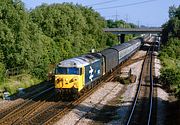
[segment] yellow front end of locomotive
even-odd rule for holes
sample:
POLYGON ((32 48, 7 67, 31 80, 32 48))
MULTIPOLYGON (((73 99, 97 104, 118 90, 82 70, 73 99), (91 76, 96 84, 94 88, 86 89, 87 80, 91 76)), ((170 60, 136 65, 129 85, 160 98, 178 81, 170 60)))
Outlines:
POLYGON ((79 91, 81 91, 85 84, 84 83, 84 79, 83 81, 84 77, 83 73, 82 75, 74 75, 62 74, 58 74, 60 75, 55 75, 55 88, 58 89, 77 89, 79 93, 79 91))
POLYGON ((84 74, 82 71, 81 74, 56 74, 55 77, 55 88, 60 90, 64 89, 68 90, 67 89, 71 90, 72 89, 77 89, 78 91, 78 92, 82 90, 85 85, 84 80, 84 74))

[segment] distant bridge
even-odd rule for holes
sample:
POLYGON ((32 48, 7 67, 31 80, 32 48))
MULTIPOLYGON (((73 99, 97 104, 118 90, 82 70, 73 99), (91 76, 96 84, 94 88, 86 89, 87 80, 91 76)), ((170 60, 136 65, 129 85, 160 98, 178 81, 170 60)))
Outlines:
POLYGON ((118 36, 119 42, 120 40, 122 44, 125 40, 125 34, 158 34, 162 32, 162 28, 104 28, 103 31, 106 32, 110 32, 114 34, 117 34, 118 36))
POLYGON ((110 32, 114 34, 151 34, 149 33, 153 34, 157 34, 162 32, 162 28, 104 28, 103 31, 108 32, 110 32))

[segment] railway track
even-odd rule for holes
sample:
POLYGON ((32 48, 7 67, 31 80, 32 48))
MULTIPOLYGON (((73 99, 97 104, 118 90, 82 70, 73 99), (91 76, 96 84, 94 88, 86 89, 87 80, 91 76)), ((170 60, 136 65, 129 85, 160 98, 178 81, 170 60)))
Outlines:
POLYGON ((47 98, 51 98, 52 95, 50 94, 53 89, 53 87, 52 87, 50 88, 49 88, 34 96, 34 97, 29 100, 27 100, 23 102, 22 103, 17 105, 18 106, 13 107, 2 113, 1 114, 0 125, 10 124, 14 124, 17 121, 25 116, 29 113, 33 111, 40 106, 46 101, 43 101, 47 98), (46 95, 46 93, 47 95, 49 91, 49 96, 46 95), (42 95, 45 94, 46 96, 42 95))
POLYGON ((25 124, 42 124, 49 125, 54 123, 59 120, 62 116, 69 112, 72 109, 79 104, 100 87, 103 85, 102 83, 109 81, 113 79, 115 75, 114 75, 116 72, 116 70, 114 71, 110 74, 110 78, 107 74, 105 78, 100 79, 94 82, 94 87, 87 91, 82 95, 77 100, 69 102, 63 102, 61 101, 54 105, 49 107, 49 108, 45 110, 47 111, 45 111, 40 112, 32 118, 25 122, 22 123, 25 124), (107 77, 108 76, 108 79, 107 77))
POLYGON ((110 75, 110 78, 108 73, 102 78, 94 82, 94 87, 84 93, 83 94, 80 98, 74 101, 66 102, 64 102, 60 100, 56 100, 56 99, 57 98, 49 93, 54 93, 50 90, 53 90, 53 87, 50 88, 38 94, 29 100, 23 102, 9 109, 5 112, 1 113, 1 116, 0 125, 11 124, 15 125, 20 124, 52 124, 61 118, 61 116, 62 116, 68 112, 74 107, 76 106, 84 100, 91 94, 96 90, 102 85, 102 83, 112 80, 120 67, 119 68, 113 71, 110 75), (47 103, 48 98, 55 98, 51 100, 53 101, 47 103))
MULTIPOLYGON (((94 87, 82 94, 77 100, 73 101, 65 102, 61 100, 52 99, 50 102, 46 102, 47 98, 57 98, 54 96, 46 95, 44 94, 48 92, 48 90, 45 92, 41 92, 44 93, 42 98, 42 95, 40 99, 40 96, 39 99, 35 100, 38 96, 34 97, 26 102, 17 106, 15 109, 3 116, 2 117, 0 121, 0 124, 4 125, 5 124, 15 124, 13 125, 22 124, 45 124, 49 125, 54 123, 59 120, 62 116, 69 112, 73 108, 79 104, 95 91, 100 88, 103 84, 105 82, 107 82, 112 80, 117 76, 115 75, 120 73, 120 69, 124 67, 124 65, 128 65, 137 60, 133 60, 131 61, 127 61, 122 65, 117 66, 111 73, 109 73, 97 80, 93 83, 94 87)), ((51 87, 50 90, 52 89, 51 87)))
MULTIPOLYGON (((84 100, 91 95, 91 94, 102 86, 104 82, 107 82, 113 80, 117 73, 119 73, 120 69, 124 66, 120 65, 122 66, 119 66, 112 72, 108 74, 107 74, 93 83, 94 85, 94 87, 82 94, 77 100, 68 102, 64 102, 59 100, 58 102, 51 105, 44 110, 42 110, 33 115, 32 117, 25 120, 21 120, 20 124, 45 124, 49 125, 55 123, 57 121, 64 115, 70 111, 76 106, 78 105, 84 100)), ((126 64, 128 63, 127 61, 126 64)))
POLYGON ((152 63, 154 47, 155 46, 151 45, 148 50, 145 57, 144 58, 143 64, 141 70, 139 81, 137 89, 131 110, 127 120, 126 125, 131 125, 129 124, 138 125, 150 125, 152 121, 152 117, 153 105, 153 85, 154 85, 153 81, 153 77, 152 68, 153 70, 152 63))
POLYGON ((94 87, 85 93, 78 99, 74 101, 68 102, 64 102, 60 100, 57 100, 53 99, 52 102, 48 103, 45 101, 49 98, 53 98, 53 96, 47 93, 53 93, 51 90, 54 88, 50 88, 40 93, 31 99, 23 103, 18 105, 7 111, 8 113, 2 114, 0 122, 0 125, 11 124, 15 125, 20 124, 51 124, 55 122, 59 119, 61 118, 61 116, 68 112, 74 107, 78 105, 80 103, 96 90, 100 87, 101 83, 108 81, 110 81, 114 76, 116 70, 114 70, 111 74, 110 78, 108 74, 107 74, 105 78, 100 79, 94 82, 94 87), (44 96, 39 96, 42 95, 44 96), (108 75, 108 79, 107 77, 108 75))
POLYGON ((29 92, 31 93, 22 97, 23 98, 26 100, 19 100, 11 106, 9 108, 0 110, 0 119, 1 119, 8 114, 14 110, 20 108, 24 105, 25 105, 31 100, 35 99, 36 98, 45 92, 50 88, 52 88, 52 85, 49 85, 45 87, 41 87, 32 92, 29 92), (38 91, 43 91, 41 93, 38 91))

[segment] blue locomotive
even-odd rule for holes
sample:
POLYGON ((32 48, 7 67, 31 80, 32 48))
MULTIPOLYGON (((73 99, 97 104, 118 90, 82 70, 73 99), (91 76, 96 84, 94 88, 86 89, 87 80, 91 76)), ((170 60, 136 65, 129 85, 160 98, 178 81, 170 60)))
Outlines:
POLYGON ((69 95, 76 94, 83 90, 83 89, 88 87, 91 86, 93 81, 94 81, 103 75, 109 72, 124 61, 126 60, 139 49, 142 43, 143 39, 142 38, 138 38, 131 41, 118 45, 108 48, 98 53, 92 53, 80 56, 62 61, 56 66, 55 73, 55 89, 60 93, 63 95, 69 95))

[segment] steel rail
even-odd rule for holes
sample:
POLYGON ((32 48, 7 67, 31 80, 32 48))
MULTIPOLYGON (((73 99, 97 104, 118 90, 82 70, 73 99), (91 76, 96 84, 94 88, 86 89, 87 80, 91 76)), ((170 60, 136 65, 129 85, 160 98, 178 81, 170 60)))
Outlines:
MULTIPOLYGON (((36 104, 31 104, 33 103, 33 99, 35 99, 40 96, 40 95, 49 91, 53 89, 55 87, 52 87, 40 93, 34 97, 30 100, 29 100, 25 103, 20 106, 16 109, 11 112, 0 120, 0 124, 5 124, 11 122, 11 118, 13 120, 15 116, 19 117, 11 124, 28 124, 32 122, 33 124, 33 121, 36 121, 36 117, 33 116, 30 120, 21 121, 23 117, 23 120, 26 116, 27 118, 27 114, 31 114, 33 113, 33 109, 34 109, 32 106, 31 110, 28 105, 29 104, 34 105, 35 108, 36 104), (22 113, 20 116, 16 113, 20 113, 18 112, 23 112, 24 115, 22 117, 22 113), (28 110, 27 108, 28 111, 24 111, 27 109, 25 109, 27 106, 28 110), (16 114, 18 115, 15 115, 16 114)), ((91 91, 87 92, 88 94, 85 93, 82 98, 77 100, 78 101, 72 102, 71 102, 65 106, 64 102, 62 105, 65 108, 60 109, 60 111, 55 108, 60 106, 60 103, 54 105, 49 107, 47 110, 52 110, 57 113, 53 113, 53 114, 57 114, 61 115, 65 113, 67 111, 72 107, 78 104, 82 100, 86 98, 89 93, 92 93, 96 88, 97 86, 99 89, 99 85, 94 84, 96 87, 93 87, 91 91), (86 96, 84 96, 85 94, 86 96)), ((102 78, 100 83, 104 81, 106 81, 112 79, 114 75, 112 75, 113 74, 114 74, 116 70, 111 73, 111 75, 111 77, 107 78, 102 78)), ((38 113, 34 116, 41 116, 41 118, 43 113, 47 114, 47 111, 46 113, 42 111, 38 113)), ((44 102, 36 102, 38 105, 38 107, 42 105, 41 104, 44 102)), ((41 123, 47 123, 51 118, 49 118, 45 121, 41 123)), ((54 120, 54 119, 51 115, 52 118, 52 121, 49 122, 55 121, 54 120)), ((106 76, 108 76, 107 74, 106 76)))
POLYGON ((22 113, 23 112, 25 111, 23 110, 22 109, 27 106, 28 108, 28 104, 32 104, 32 106, 35 106, 31 103, 35 102, 33 100, 37 98, 43 94, 48 92, 52 90, 54 87, 50 87, 52 88, 49 88, 39 93, 32 98, 21 105, 19 106, 14 110, 2 118, 1 117, 0 124, 2 124, 6 123, 7 120, 12 120, 9 118, 15 117, 13 116, 19 112, 21 112, 21 111, 22 110, 22 113))
POLYGON ((88 91, 86 92, 76 100, 67 104, 65 108, 60 111, 53 117, 52 117, 45 122, 41 124, 48 125, 52 124, 59 120, 59 118, 63 115, 64 115, 70 111, 71 111, 71 109, 78 105, 80 103, 84 100, 95 91, 100 88, 103 84, 105 82, 111 81, 115 76, 116 75, 113 75, 117 73, 120 68, 121 70, 121 66, 119 65, 117 69, 116 69, 112 72, 109 74, 107 74, 98 81, 94 83, 96 85, 88 91), (109 78, 106 78, 107 77, 109 78))
MULTIPOLYGON (((119 69, 120 69, 124 66, 120 64, 118 67, 113 70, 114 71, 110 73, 105 75, 105 76, 101 78, 94 83, 94 87, 89 90, 84 93, 83 94, 80 98, 74 101, 70 102, 66 104, 64 104, 61 102, 58 104, 54 104, 56 105, 47 108, 46 111, 43 111, 39 112, 33 116, 33 117, 28 120, 26 120, 26 121, 22 123, 25 124, 30 124, 34 123, 43 124, 53 124, 55 122, 65 114, 69 112, 72 108, 76 106, 85 99, 96 90, 103 85, 104 82, 111 81, 116 75, 114 74, 118 73, 119 69), (48 120, 44 121, 45 119, 42 121, 39 120, 44 116, 46 116, 47 119, 48 120), (58 107, 58 108, 59 109, 55 108, 58 107), (59 107, 63 107, 61 108, 59 108, 59 107), (51 117, 48 116, 51 115, 51 117), (52 114, 53 111, 53 116, 52 114)), ((128 62, 127 62, 128 64, 130 63, 128 62)), ((125 63, 126 65, 126 62, 125 63)))
POLYGON ((95 86, 81 96, 80 98, 73 102, 71 102, 68 104, 67 105, 65 108, 60 111, 53 117, 46 121, 47 122, 41 123, 47 125, 52 124, 57 121, 60 120, 58 119, 62 117, 61 116, 69 112, 72 108, 76 106, 85 99, 96 90, 102 86, 104 82, 107 82, 112 80, 116 77, 115 73, 116 74, 118 73, 120 69, 124 67, 124 65, 127 65, 131 63, 128 61, 127 61, 122 64, 120 64, 115 68, 114 69, 111 73, 109 73, 104 76, 102 77, 104 78, 100 78, 99 81, 95 82, 95 86))
POLYGON ((143 63, 141 69, 139 80, 137 89, 134 100, 133 99, 133 103, 130 114, 126 123, 126 125, 129 125, 132 119, 132 117, 134 113, 135 108, 137 103, 137 100, 139 95, 142 82, 142 76, 145 64, 145 60, 146 61, 151 48, 151 46, 146 53, 143 63))
MULTIPOLYGON (((37 111, 36 110, 40 109, 45 103, 46 105, 46 100, 47 100, 52 98, 56 95, 54 94, 47 94, 49 95, 43 98, 46 99, 42 101, 34 102, 36 103, 34 107, 32 108, 31 109, 32 105, 30 108, 31 108, 30 111, 28 107, 29 112, 28 110, 27 113, 23 114, 23 116, 21 116, 17 119, 15 120, 17 121, 13 121, 15 122, 11 124, 14 125, 25 124, 21 122, 24 121, 25 121, 25 120, 30 118, 30 117, 34 116, 34 113, 35 115, 37 111)), ((25 110, 27 110, 26 108, 25 110)))
POLYGON ((151 84, 150 89, 150 100, 149 113, 148 118, 147 125, 150 125, 151 121, 151 118, 153 106, 153 88, 154 84, 153 80, 152 67, 152 58, 154 50, 154 44, 151 52, 150 65, 150 86, 151 84))
MULTIPOLYGON (((77 105, 85 99, 88 95, 93 93, 95 90, 101 86, 103 82, 106 82, 112 80, 115 76, 115 74, 119 72, 117 71, 123 67, 119 66, 118 65, 117 69, 116 69, 112 72, 108 74, 107 74, 102 78, 98 80, 93 84, 97 87, 94 87, 88 92, 84 94, 83 95, 81 99, 79 99, 72 103, 72 102, 68 104, 64 108, 60 109, 60 111, 55 108, 59 105, 56 105, 52 106, 48 109, 51 110, 51 109, 56 112, 55 115, 56 113, 55 117, 48 118, 46 121, 42 121, 43 124, 47 124, 51 123, 50 124, 57 120, 58 116, 61 116, 72 109, 72 107, 73 107, 77 105), (110 77, 106 78, 106 77, 110 75, 110 77), (98 82, 98 86, 96 85, 98 82)), ((12 117, 10 116, 16 111, 18 111, 25 107, 26 109, 26 104, 27 104, 33 101, 33 99, 37 98, 39 96, 44 93, 49 91, 53 89, 53 87, 50 88, 40 93, 30 100, 24 104, 17 108, 17 110, 13 110, 13 112, 12 112, 6 116, 5 117, 9 118, 8 116, 12 117)), ((21 124, 28 123, 26 124, 33 123, 33 121, 36 121, 36 119, 34 116, 32 119, 28 120, 26 119, 24 123, 24 121, 20 122, 20 119, 26 117, 27 115, 23 116, 18 116, 19 118, 13 123, 16 124, 21 124)), ((36 116, 42 116, 43 112, 39 112, 36 116)), ((25 114, 31 114, 32 112, 32 110, 30 110, 25 114)), ((1 120, 0 119, 0 122, 3 123, 5 122, 1 122, 1 120)))
MULTIPOLYGON (((22 108, 22 106, 27 104, 28 102, 28 101, 32 100, 36 98, 36 96, 40 96, 42 94, 38 92, 37 94, 37 92, 33 92, 33 94, 29 94, 32 96, 28 97, 28 99, 23 100, 19 102, 18 103, 13 105, 14 106, 11 106, 7 109, 5 111, 5 109, 0 112, 0 119, 1 119, 10 113, 17 109, 22 108)), ((44 87, 46 88, 39 90, 42 91, 43 94, 43 91, 47 90, 47 87, 44 87)), ((49 86, 50 88, 52 87, 50 86, 49 86)))

